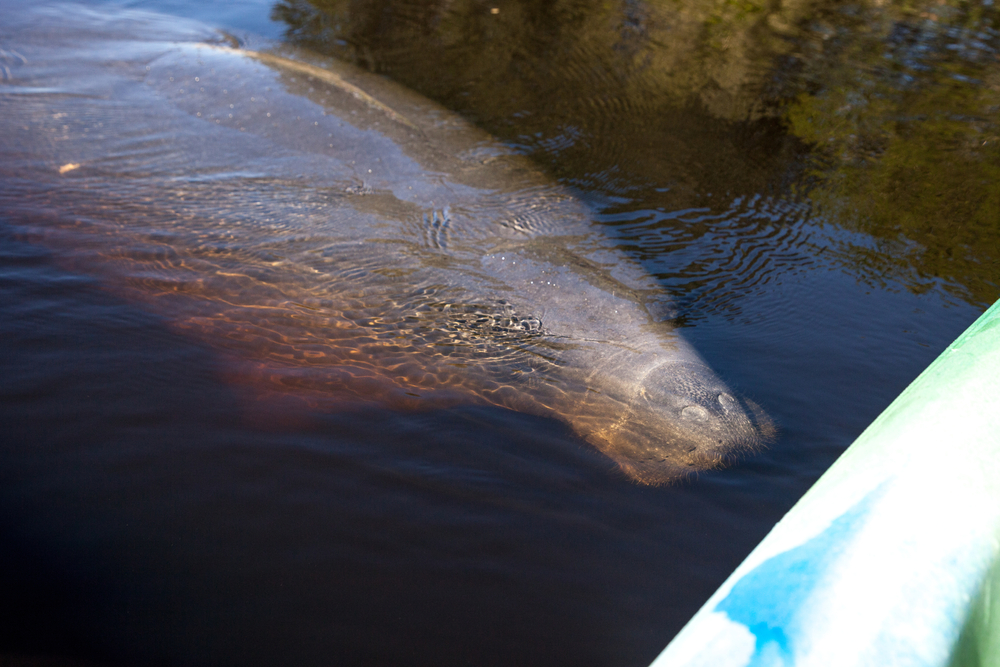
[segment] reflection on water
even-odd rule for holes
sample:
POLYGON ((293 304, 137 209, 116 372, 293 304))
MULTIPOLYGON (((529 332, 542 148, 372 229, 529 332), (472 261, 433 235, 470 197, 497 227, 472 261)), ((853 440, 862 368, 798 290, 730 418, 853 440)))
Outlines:
POLYGON ((282 0, 273 13, 288 24, 288 37, 389 75, 474 118, 490 130, 518 144, 566 182, 616 198, 612 208, 631 210, 725 205, 734 196, 795 192, 812 203, 816 215, 879 240, 874 246, 843 246, 841 255, 851 270, 871 281, 888 271, 918 293, 942 279, 956 295, 982 307, 1000 296, 1000 142, 996 120, 1000 102, 1000 36, 996 9, 989 2, 848 3, 705 0, 686 2, 499 2, 348 2, 341 0, 282 0))
MULTIPOLYGON (((877 268, 902 274, 913 290, 929 289, 933 276, 955 284, 955 293, 982 307, 991 303, 1000 295, 1000 40, 997 12, 987 3, 928 4, 924 6, 860 7, 817 15, 802 39, 802 91, 788 109, 790 131, 817 147, 812 167, 819 180, 809 192, 830 218, 879 238, 877 268)), ((872 263, 872 252, 857 253, 857 263, 872 263)))
POLYGON ((476 2, 330 2, 300 0, 278 3, 273 15, 288 23, 288 38, 386 74, 466 115, 486 129, 518 145, 569 183, 676 208, 695 204, 706 192, 742 194, 765 191, 781 183, 788 164, 800 147, 786 138, 778 122, 768 118, 749 125, 740 121, 766 116, 770 103, 759 96, 775 49, 786 48, 781 39, 752 40, 764 14, 750 3, 673 3, 568 1, 502 3, 494 15, 487 4, 476 2))

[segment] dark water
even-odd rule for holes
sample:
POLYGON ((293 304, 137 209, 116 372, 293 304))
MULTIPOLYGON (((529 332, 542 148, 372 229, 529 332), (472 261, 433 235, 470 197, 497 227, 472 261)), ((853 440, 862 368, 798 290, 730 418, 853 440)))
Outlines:
MULTIPOLYGON (((181 319, 152 267, 179 267, 126 234, 89 234, 66 225, 75 216, 115 229, 116 215, 143 222, 143 202, 121 209, 130 185, 106 177, 102 191, 51 195, 32 168, 58 147, 62 121, 39 106, 34 144, 0 138, 30 169, 0 171, 0 417, 3 452, 0 477, 0 646, 5 654, 58 656, 121 664, 312 664, 641 665, 649 662, 750 549, 876 415, 997 296, 1000 222, 997 206, 998 40, 991 5, 759 5, 731 3, 282 3, 277 6, 203 3, 132 4, 274 39, 283 37, 392 77, 459 112, 509 143, 590 204, 606 235, 674 297, 673 321, 722 378, 764 407, 781 429, 771 446, 669 487, 638 486, 559 421, 487 405, 361 405, 342 411, 314 398, 323 383, 301 365, 291 384, 249 382, 247 341, 213 339, 202 310, 181 319), (148 263, 125 276, 105 269, 118 251, 148 263)), ((292 219, 310 205, 310 184, 288 175, 294 197, 265 204, 263 217, 292 219)), ((122 121, 131 138, 107 129, 107 148, 170 136, 171 126, 137 128, 133 119, 122 121)), ((180 231, 151 228, 167 249, 180 231)), ((0 61, 13 76, 19 57, 5 50, 0 61)), ((0 50, 16 38, 0 20, 0 50)))

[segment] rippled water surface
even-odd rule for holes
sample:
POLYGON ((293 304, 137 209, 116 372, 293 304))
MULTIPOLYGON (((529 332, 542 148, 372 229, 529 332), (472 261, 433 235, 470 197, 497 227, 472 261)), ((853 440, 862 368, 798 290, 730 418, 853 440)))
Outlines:
POLYGON ((677 2, 356 2, 285 0, 278 3, 147 2, 25 6, 0 1, 0 560, 0 656, 46 656, 108 664, 310 664, 645 665, 651 660, 766 532, 885 406, 996 297, 1000 280, 1000 35, 992 4, 677 2), (663 419, 656 401, 680 389, 718 400, 663 419))

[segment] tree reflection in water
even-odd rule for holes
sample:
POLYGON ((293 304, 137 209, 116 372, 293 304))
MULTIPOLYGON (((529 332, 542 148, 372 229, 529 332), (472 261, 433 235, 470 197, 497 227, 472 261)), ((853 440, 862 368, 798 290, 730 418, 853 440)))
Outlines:
POLYGON ((917 292, 940 282, 955 295, 979 306, 1000 297, 1000 22, 990 1, 845 2, 737 0, 493 0, 280 0, 274 10, 292 40, 387 75, 468 116, 489 131, 520 146, 561 180, 600 197, 606 209, 721 207, 736 197, 760 194, 809 201, 815 222, 831 222, 868 235, 872 242, 838 248, 839 256, 863 279, 889 274, 917 292))
POLYGON ((1000 295, 1000 68, 995 12, 983 12, 984 7, 958 3, 903 7, 859 8, 855 13, 840 12, 815 20, 824 38, 810 40, 813 56, 803 59, 802 90, 786 110, 789 131, 815 146, 812 168, 819 179, 810 196, 835 220, 880 238, 881 263, 909 276, 909 284, 915 289, 931 284, 922 276, 942 278, 951 283, 962 297, 977 305, 989 305, 1000 295))

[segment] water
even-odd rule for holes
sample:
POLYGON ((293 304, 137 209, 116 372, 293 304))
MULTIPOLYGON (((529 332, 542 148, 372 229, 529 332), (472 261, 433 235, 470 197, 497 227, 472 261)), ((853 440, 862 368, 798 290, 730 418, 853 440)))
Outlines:
MULTIPOLYGON (((116 664, 385 664, 647 664, 773 524, 881 410, 995 297, 996 216, 991 217, 991 140, 992 28, 945 6, 931 19, 911 10, 827 9, 787 16, 702 4, 668 25, 659 4, 624 3, 607 12, 589 3, 473 5, 321 5, 131 4, 209 22, 253 44, 283 37, 387 74, 465 114, 521 152, 589 205, 600 226, 597 251, 618 248, 674 297, 667 316, 721 377, 764 409, 780 428, 774 442, 672 486, 638 486, 555 415, 508 410, 493 402, 431 398, 431 390, 462 385, 474 370, 419 382, 421 396, 330 380, 344 369, 430 368, 411 326, 371 320, 385 312, 385 286, 420 286, 363 254, 338 256, 350 270, 318 280, 284 269, 277 284, 271 257, 246 253, 273 234, 272 252, 287 255, 328 232, 306 224, 331 201, 324 177, 365 188, 367 175, 318 174, 295 147, 200 133, 189 115, 118 119, 98 140, 78 141, 44 105, 31 120, 30 142, 9 131, 2 142, 18 169, 0 167, 0 383, 4 454, 0 468, 0 579, 4 600, 0 646, 6 655, 46 655, 116 664), (841 57, 884 58, 886 50, 902 64, 852 77, 829 63, 841 57), (330 292, 296 308, 247 315, 317 283, 330 292), (67 144, 96 151, 63 175, 48 167, 67 144), (815 141, 824 108, 839 119, 832 152, 815 141), (705 42, 658 39, 701 25, 723 32, 705 42), (358 306, 330 319, 319 301, 346 295, 358 306), (354 349, 370 357, 368 365, 304 354, 354 349), (180 171, 190 180, 167 196, 156 180, 180 171), (918 178, 928 164, 944 164, 945 176, 918 178), (900 119, 896 98, 923 112, 900 119), (939 194, 958 212, 942 220, 939 194), (255 172, 280 176, 252 187, 255 172), (87 158, 112 168, 88 173, 87 158), (394 335, 396 347, 371 347, 394 335)), ((525 362, 493 329, 481 349, 503 370, 525 362)), ((16 38, 9 27, 29 10, 5 8, 0 49, 16 38)), ((203 28, 165 18, 159 34, 203 28)), ((412 288, 410 309, 441 299, 412 288)), ((550 386, 558 374, 530 364, 550 386)), ((15 73, 17 56, 4 52, 4 65, 15 73)), ((387 216, 376 195, 371 215, 387 216)))

